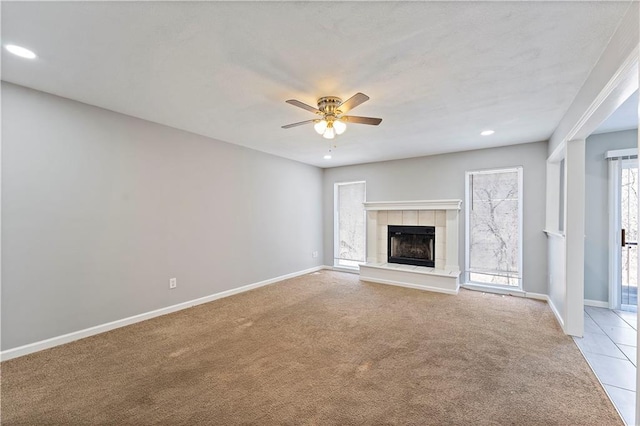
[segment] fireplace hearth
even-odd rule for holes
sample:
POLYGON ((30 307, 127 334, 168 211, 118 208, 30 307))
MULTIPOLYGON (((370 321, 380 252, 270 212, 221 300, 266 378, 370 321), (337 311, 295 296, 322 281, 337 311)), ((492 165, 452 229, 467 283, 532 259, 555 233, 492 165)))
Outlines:
POLYGON ((435 226, 406 226, 388 225, 388 239, 387 243, 388 263, 406 264, 419 266, 434 267, 435 261, 435 226))

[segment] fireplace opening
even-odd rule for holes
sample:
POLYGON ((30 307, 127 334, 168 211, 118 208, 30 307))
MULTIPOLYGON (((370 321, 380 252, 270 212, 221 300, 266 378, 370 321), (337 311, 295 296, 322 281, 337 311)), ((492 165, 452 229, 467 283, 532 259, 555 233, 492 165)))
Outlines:
POLYGON ((420 266, 434 267, 435 257, 435 227, 431 226, 402 226, 388 225, 388 263, 406 264, 420 266))

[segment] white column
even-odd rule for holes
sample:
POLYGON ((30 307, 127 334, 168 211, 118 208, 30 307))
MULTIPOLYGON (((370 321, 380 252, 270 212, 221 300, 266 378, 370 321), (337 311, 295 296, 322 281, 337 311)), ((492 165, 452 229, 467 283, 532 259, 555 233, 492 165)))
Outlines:
POLYGON ((616 309, 619 305, 621 301, 621 268, 620 261, 622 253, 621 245, 620 224, 620 183, 620 171, 621 161, 607 161, 609 174, 609 192, 608 196, 609 212, 609 245, 608 249, 609 257, 609 286, 609 309, 616 309))
MULTIPOLYGON (((547 161, 546 174, 546 214, 545 231, 547 231, 548 289, 549 303, 561 326, 565 331, 566 279, 566 250, 565 231, 560 225, 560 213, 564 208, 560 209, 560 204, 565 204, 565 198, 560 199, 562 191, 566 194, 566 190, 560 191, 561 184, 566 185, 566 181, 560 175, 561 168, 560 163, 565 157, 565 146, 561 145, 547 161)), ((565 222, 565 216, 562 216, 562 226, 565 222)))
POLYGON ((446 247, 445 270, 449 270, 459 272, 460 268, 458 257, 458 246, 459 240, 458 236, 459 232, 459 211, 450 209, 446 211, 446 247))
POLYGON ((568 141, 565 160, 566 204, 565 214, 566 258, 566 293, 565 316, 565 334, 582 337, 584 329, 584 255, 585 233, 585 140, 568 141))

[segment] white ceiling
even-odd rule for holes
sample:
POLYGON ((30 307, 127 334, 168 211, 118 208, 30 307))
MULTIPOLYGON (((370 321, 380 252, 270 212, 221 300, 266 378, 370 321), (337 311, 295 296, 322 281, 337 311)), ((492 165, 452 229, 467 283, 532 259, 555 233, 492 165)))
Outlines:
POLYGON ((638 120, 639 100, 638 91, 636 91, 610 116, 593 133, 595 134, 611 132, 634 129, 638 129, 638 120))
POLYGON ((84 2, 2 2, 2 41, 29 47, 40 56, 33 62, 2 52, 2 79, 79 101, 318 166, 327 167, 537 141, 548 139, 606 46, 628 6, 627 2, 84 2), (281 125, 313 118, 313 114, 283 102, 291 97, 313 105, 319 96, 332 95, 346 99, 360 90, 372 98, 350 114, 384 118, 380 127, 351 124, 345 134, 336 139, 333 160, 322 160, 330 145, 308 125, 284 130, 281 125), (490 127, 497 134, 481 138, 479 132, 490 127))

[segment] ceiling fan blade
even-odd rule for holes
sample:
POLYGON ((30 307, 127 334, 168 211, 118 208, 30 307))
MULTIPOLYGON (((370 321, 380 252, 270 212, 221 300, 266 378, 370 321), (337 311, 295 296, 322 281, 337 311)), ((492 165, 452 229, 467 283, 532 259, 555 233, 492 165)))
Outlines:
POLYGON ((286 103, 290 104, 309 111, 313 112, 317 114, 323 114, 320 110, 316 108, 299 101, 294 99, 290 99, 292 100, 287 100, 286 103))
POLYGON ((343 102, 339 105, 337 109, 339 109, 343 113, 345 113, 361 104, 370 99, 367 95, 359 92, 347 100, 343 102))
POLYGON ((345 121, 349 123, 354 123, 372 125, 379 125, 382 121, 382 119, 380 118, 363 117, 357 116, 341 116, 340 119, 345 121))
POLYGON ((319 120, 307 120, 305 121, 299 122, 286 125, 282 126, 283 129, 286 129, 302 125, 315 122, 319 120))

